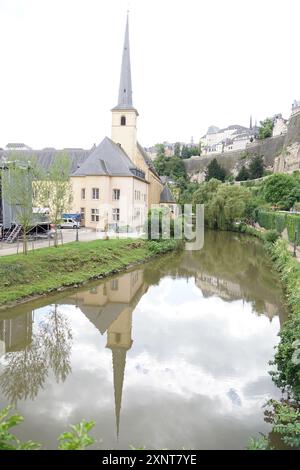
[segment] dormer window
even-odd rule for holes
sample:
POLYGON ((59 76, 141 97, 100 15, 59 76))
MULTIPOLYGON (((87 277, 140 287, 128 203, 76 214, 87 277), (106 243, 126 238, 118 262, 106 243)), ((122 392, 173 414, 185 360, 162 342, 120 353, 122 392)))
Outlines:
POLYGON ((126 118, 127 117, 123 116, 121 118, 121 126, 126 126, 126 118))

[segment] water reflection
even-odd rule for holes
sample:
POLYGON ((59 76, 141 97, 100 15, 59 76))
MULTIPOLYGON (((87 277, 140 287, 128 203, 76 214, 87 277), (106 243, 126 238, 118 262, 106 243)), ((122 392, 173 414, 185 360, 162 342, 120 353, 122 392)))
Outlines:
POLYGON ((112 362, 115 406, 116 428, 117 437, 119 435, 120 417, 124 377, 125 371, 127 351, 131 348, 133 342, 132 337, 132 316, 134 309, 147 288, 143 280, 143 269, 138 270, 128 273, 122 275, 98 286, 93 287, 87 291, 77 293, 71 298, 85 315, 94 325, 98 329, 102 335, 107 331, 107 342, 106 347, 112 350, 112 362))
POLYGON ((56 305, 49 312, 46 320, 39 323, 33 335, 34 311, 22 314, 12 315, 0 321, 0 338, 2 355, 6 354, 3 361, 3 369, 0 376, 0 388, 10 403, 17 404, 18 400, 30 398, 32 401, 43 387, 50 369, 54 372, 57 382, 64 381, 71 371, 70 360, 72 337, 71 327, 69 321, 56 305))
POLYGON ((249 436, 262 429, 260 405, 274 392, 267 370, 279 326, 277 318, 284 319, 281 292, 277 277, 269 267, 261 246, 251 239, 227 234, 208 232, 205 239, 205 249, 200 252, 184 252, 160 258, 140 268, 100 283, 92 283, 89 287, 35 302, 0 314, 0 387, 4 400, 0 398, 0 403, 21 401, 19 408, 30 411, 26 438, 35 438, 35 414, 44 413, 49 425, 43 439, 50 447, 65 425, 83 418, 99 420, 98 434, 105 439, 105 448, 118 447, 127 449, 129 444, 145 444, 154 448, 187 446, 197 448, 242 448, 249 436), (112 434, 110 413, 113 409, 114 414, 116 442, 112 434), (49 413, 53 404, 59 413, 54 419, 49 413), (268 326, 263 322, 255 321, 255 316, 269 319, 268 326), (106 357, 103 347, 111 351, 110 361, 106 357), (28 407, 28 399, 34 400, 34 407, 28 407), (97 398, 101 390, 101 400, 97 398))

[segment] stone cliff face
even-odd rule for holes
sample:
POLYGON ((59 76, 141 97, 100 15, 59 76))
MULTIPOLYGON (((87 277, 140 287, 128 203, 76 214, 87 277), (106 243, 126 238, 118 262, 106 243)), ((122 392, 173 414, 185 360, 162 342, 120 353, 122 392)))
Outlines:
POLYGON ((192 180, 200 182, 204 180, 205 171, 209 163, 215 158, 227 171, 235 176, 243 165, 248 164, 252 156, 263 156, 266 169, 276 172, 290 172, 296 170, 300 170, 300 112, 291 117, 288 126, 287 134, 269 138, 249 144, 245 150, 241 151, 226 152, 221 154, 214 154, 210 156, 200 157, 195 157, 184 161, 185 166, 188 174, 192 180))
POLYGON ((274 162, 274 172, 291 172, 296 170, 300 170, 300 112, 291 117, 288 127, 284 142, 283 148, 281 154, 276 158, 274 162))

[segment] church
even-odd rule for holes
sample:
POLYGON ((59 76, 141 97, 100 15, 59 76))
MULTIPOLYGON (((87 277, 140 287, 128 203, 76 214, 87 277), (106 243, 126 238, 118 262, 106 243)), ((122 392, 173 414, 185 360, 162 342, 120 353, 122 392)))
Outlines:
MULTIPOLYGON (((112 123, 111 138, 106 137, 91 153, 85 161, 71 176, 74 197, 73 206, 73 212, 80 210, 81 218, 88 227, 99 227, 103 230, 105 225, 112 226, 117 223, 119 227, 129 226, 137 229, 143 226, 148 209, 154 204, 164 203, 164 187, 160 178, 143 148, 137 140, 137 131, 138 111, 134 108, 132 98, 132 89, 128 16, 127 18, 121 68, 118 103, 112 110, 112 123)), ((170 197, 168 202, 174 203, 174 199, 170 197)))
MULTIPOLYGON (((144 225, 148 210, 154 205, 168 206, 173 211, 175 201, 167 185, 163 183, 146 152, 137 140, 137 124, 139 113, 133 105, 130 54, 129 31, 129 21, 127 16, 125 35, 122 59, 118 100, 117 105, 111 110, 112 118, 111 137, 105 137, 100 144, 89 150, 77 149, 62 149, 71 158, 71 172, 70 177, 73 196, 72 205, 69 212, 81 215, 81 224, 89 228, 100 230, 113 229, 123 230, 130 229, 140 231, 144 225)), ((42 167, 47 170, 52 164, 56 155, 63 151, 50 148, 46 148, 42 150, 34 150, 23 144, 8 144, 5 150, 0 150, 0 161, 6 161, 13 153, 14 157, 21 153, 29 156, 34 155, 42 167)))

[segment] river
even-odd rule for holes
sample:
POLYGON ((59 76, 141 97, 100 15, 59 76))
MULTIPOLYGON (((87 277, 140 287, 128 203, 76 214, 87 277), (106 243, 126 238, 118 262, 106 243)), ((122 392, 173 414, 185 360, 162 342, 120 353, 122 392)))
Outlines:
POLYGON ((102 449, 128 449, 130 445, 152 449, 244 449, 251 437, 270 432, 270 425, 264 421, 262 406, 268 398, 276 398, 280 396, 268 373, 281 324, 285 317, 279 280, 272 268, 259 241, 231 233, 207 231, 204 248, 197 252, 184 251, 164 256, 132 270, 99 282, 92 282, 84 287, 41 299, 0 313, 0 407, 13 402, 26 420, 14 431, 21 440, 38 440, 47 449, 57 448, 57 436, 82 418, 97 420, 92 434, 98 441, 95 447, 102 449))

